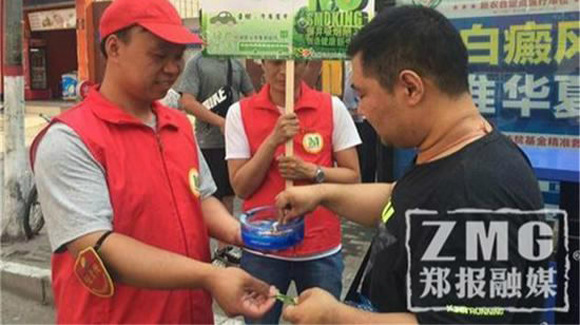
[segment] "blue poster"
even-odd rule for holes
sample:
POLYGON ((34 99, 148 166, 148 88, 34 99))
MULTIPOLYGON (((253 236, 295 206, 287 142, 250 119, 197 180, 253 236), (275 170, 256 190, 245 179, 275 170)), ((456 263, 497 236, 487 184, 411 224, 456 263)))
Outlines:
POLYGON ((580 54, 580 11, 577 0, 407 0, 401 2, 408 4, 419 2, 437 9, 448 17, 459 31, 468 50, 470 75, 469 80, 471 94, 480 112, 517 143, 522 145, 543 147, 580 148, 580 54))
POLYGON ((454 19, 453 23, 459 29, 468 49, 470 58, 470 88, 475 102, 481 112, 488 117, 504 132, 544 135, 533 137, 522 135, 524 144, 535 146, 572 147, 578 148, 578 141, 565 136, 579 136, 580 96, 578 54, 580 47, 578 43, 579 21, 579 12, 568 13, 468 18, 454 19))

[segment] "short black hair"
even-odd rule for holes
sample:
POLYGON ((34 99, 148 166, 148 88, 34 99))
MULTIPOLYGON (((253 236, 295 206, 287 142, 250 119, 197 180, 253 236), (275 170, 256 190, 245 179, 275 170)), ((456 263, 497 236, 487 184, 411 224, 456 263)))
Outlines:
POLYGON ((106 59, 107 59, 106 46, 106 42, 108 38, 112 35, 114 35, 122 41, 122 42, 127 43, 130 41, 130 32, 131 28, 135 27, 137 25, 132 25, 127 27, 126 27, 108 35, 103 39, 101 40, 100 45, 100 49, 105 58, 106 59))
POLYGON ((427 77, 434 81, 437 87, 443 92, 451 96, 456 96, 468 91, 468 57, 467 50, 458 32, 447 18, 435 10, 427 7, 414 5, 410 6, 390 7, 386 8, 356 34, 349 45, 348 55, 352 57, 360 53, 364 74, 374 76, 385 89, 391 90, 400 71, 407 69, 413 70, 423 77, 427 77))

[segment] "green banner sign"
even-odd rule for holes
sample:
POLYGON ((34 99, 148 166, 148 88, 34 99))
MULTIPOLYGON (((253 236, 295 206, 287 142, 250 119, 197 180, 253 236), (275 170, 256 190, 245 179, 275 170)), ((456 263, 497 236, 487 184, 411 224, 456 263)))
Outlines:
POLYGON ((346 59, 346 48, 352 36, 373 18, 374 0, 201 0, 201 14, 202 36, 206 42, 205 53, 211 56, 232 56, 250 58, 305 59, 346 59))

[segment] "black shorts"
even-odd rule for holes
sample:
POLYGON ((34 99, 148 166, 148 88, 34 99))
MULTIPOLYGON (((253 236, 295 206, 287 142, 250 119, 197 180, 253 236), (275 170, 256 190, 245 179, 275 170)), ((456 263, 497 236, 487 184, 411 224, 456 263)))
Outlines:
POLYGON ((209 149, 201 149, 203 155, 211 171, 212 176, 217 187, 217 191, 212 195, 220 200, 223 198, 229 196, 233 196, 234 193, 229 180, 229 175, 227 166, 227 162, 225 159, 225 148, 211 148, 209 149))

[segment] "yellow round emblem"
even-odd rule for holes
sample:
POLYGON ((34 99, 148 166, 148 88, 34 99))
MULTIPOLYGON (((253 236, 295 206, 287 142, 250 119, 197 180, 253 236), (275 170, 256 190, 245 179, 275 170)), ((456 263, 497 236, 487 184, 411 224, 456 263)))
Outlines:
POLYGON ((308 133, 304 135, 302 143, 303 144, 303 148, 309 153, 315 154, 321 152, 324 146, 324 141, 322 135, 318 133, 308 133))
POLYGON ((195 197, 199 197, 200 195, 200 189, 199 191, 200 186, 199 175, 198 171, 194 168, 192 168, 189 172, 189 176, 188 176, 190 188, 192 192, 195 197))

